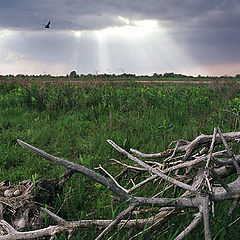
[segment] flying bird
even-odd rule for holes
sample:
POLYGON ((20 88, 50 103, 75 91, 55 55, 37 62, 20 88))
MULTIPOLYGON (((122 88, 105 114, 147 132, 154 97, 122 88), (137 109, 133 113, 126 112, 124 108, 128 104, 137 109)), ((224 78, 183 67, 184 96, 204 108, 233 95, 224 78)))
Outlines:
POLYGON ((45 26, 45 28, 50 28, 50 20, 45 26))

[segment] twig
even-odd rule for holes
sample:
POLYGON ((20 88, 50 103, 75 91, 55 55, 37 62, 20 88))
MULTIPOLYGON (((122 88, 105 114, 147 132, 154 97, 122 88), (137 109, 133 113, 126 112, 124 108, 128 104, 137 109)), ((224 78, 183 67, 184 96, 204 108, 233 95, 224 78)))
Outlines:
MULTIPOLYGON (((129 221, 131 219, 132 211, 131 211, 129 216, 127 220, 126 220, 124 224, 121 225, 123 226, 120 226, 119 230, 123 229, 129 221)), ((112 236, 107 239, 110 240, 117 234, 117 230, 112 236)))
POLYGON ((147 159, 158 159, 163 157, 167 157, 171 155, 174 150, 175 149, 169 149, 166 151, 158 153, 152 154, 148 154, 142 153, 139 151, 135 149, 131 148, 130 151, 131 152, 135 155, 142 158, 147 159))
POLYGON ((236 223, 236 222, 240 220, 240 217, 239 217, 230 224, 227 226, 229 227, 236 223))
POLYGON ((170 185, 168 186, 167 186, 164 188, 165 189, 160 192, 154 195, 153 198, 155 198, 159 196, 160 194, 162 196, 165 191, 173 187, 174 186, 176 185, 170 185))
POLYGON ((212 158, 213 151, 216 138, 217 130, 217 128, 214 128, 214 131, 212 140, 209 151, 209 155, 207 161, 205 169, 207 172, 207 178, 209 174, 209 172, 210 162, 212 158))
POLYGON ((156 175, 152 175, 152 176, 135 185, 131 188, 128 190, 127 191, 128 194, 141 187, 151 181, 159 177, 156 175))
POLYGON ((190 143, 191 142, 184 139, 177 139, 179 140, 175 140, 171 142, 168 146, 169 148, 172 144, 177 143, 178 143, 182 142, 186 144, 186 145, 190 143))
POLYGON ((197 225, 201 222, 203 217, 201 212, 198 212, 195 216, 195 217, 188 227, 183 230, 174 240, 180 240, 184 239, 184 237, 188 235, 193 229, 197 227, 197 225))
POLYGON ((45 208, 41 207, 40 208, 41 210, 47 214, 54 220, 61 225, 64 225, 68 222, 66 221, 60 217, 49 210, 45 208))
POLYGON ((190 161, 187 161, 183 163, 178 164, 178 165, 167 168, 162 172, 166 173, 170 171, 174 171, 178 169, 192 167, 197 165, 201 163, 205 160, 206 160, 206 157, 199 157, 195 159, 190 161))
POLYGON ((66 195, 61 205, 57 211, 56 210, 56 214, 58 214, 62 208, 69 197, 72 190, 72 187, 69 187, 68 193, 66 195))
POLYGON ((111 224, 108 225, 96 239, 97 240, 99 240, 105 235, 109 232, 110 232, 112 228, 116 226, 121 220, 124 217, 130 212, 137 206, 136 202, 135 204, 130 204, 129 207, 120 213, 111 224))
POLYGON ((110 173, 106 170, 99 164, 99 169, 100 169, 111 179, 112 179, 115 184, 120 188, 127 193, 127 190, 120 185, 110 173))
POLYGON ((153 167, 160 168, 160 170, 163 166, 163 164, 157 162, 151 161, 145 161, 145 163, 152 164, 153 164, 153 167))
MULTIPOLYGON (((131 240, 139 236, 140 235, 144 234, 151 230, 152 232, 154 227, 155 228, 160 224, 162 223, 162 219, 157 221, 156 222, 145 229, 139 232, 129 239, 130 240, 131 240)), ((172 224, 158 234, 158 235, 163 233, 164 232, 165 232, 175 225, 174 223, 172 224)))
POLYGON ((126 167, 126 170, 141 171, 146 172, 144 171, 148 171, 146 169, 132 166, 126 164, 119 161, 115 159, 111 158, 110 160, 116 162, 116 163, 125 167, 126 167))
POLYGON ((177 141, 176 147, 175 147, 173 152, 172 155, 164 160, 164 163, 171 161, 175 155, 180 143, 180 141, 177 141))

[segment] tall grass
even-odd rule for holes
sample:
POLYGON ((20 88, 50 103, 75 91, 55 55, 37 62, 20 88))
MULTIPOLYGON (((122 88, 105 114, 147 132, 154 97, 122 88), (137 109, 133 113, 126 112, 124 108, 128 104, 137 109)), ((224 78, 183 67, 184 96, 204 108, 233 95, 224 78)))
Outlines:
MULTIPOLYGON (((24 86, 15 84, 0 85, 0 181, 9 179, 13 182, 29 179, 36 174, 40 177, 55 177, 59 178, 64 169, 52 164, 20 147, 15 139, 21 139, 52 154, 81 164, 92 169, 100 164, 104 166, 109 166, 109 159, 113 157, 117 159, 122 158, 106 143, 106 139, 112 139, 127 150, 131 147, 146 152, 157 152, 164 151, 172 140, 183 139, 191 140, 201 133, 211 134, 214 127, 219 126, 223 132, 239 130, 239 120, 237 115, 231 113, 240 111, 240 102, 237 89, 233 86, 226 86, 211 88, 204 86, 166 86, 144 87, 133 83, 122 86, 80 87, 67 84, 59 86, 52 84, 28 84, 24 86)), ((67 199, 61 209, 59 214, 66 219, 106 218, 110 219, 121 209, 110 199, 110 192, 86 177, 75 175, 64 189, 64 193, 56 198, 54 208, 58 209, 65 198, 67 199), (69 187, 73 188, 68 196, 69 187)), ((175 235, 184 229, 191 220, 187 215, 180 214, 167 223, 169 225, 173 223, 177 226, 160 235, 158 239, 173 239, 175 235)), ((228 239, 227 229, 217 222, 222 220, 229 224, 230 219, 225 219, 224 215, 227 211, 227 204, 221 204, 219 209, 220 219, 212 219, 213 231, 214 235, 218 235, 217 239, 228 239)), ((79 234, 75 239, 94 239, 97 233, 93 231, 89 233, 84 232, 79 234)), ((193 236, 197 239, 202 239, 201 227, 197 229, 189 239, 193 236)), ((149 195, 151 190, 159 190, 154 186, 143 189, 142 194, 149 195)), ((117 234, 119 238, 126 239, 126 232, 117 234)), ((111 171, 116 172, 117 168, 111 167, 111 171)), ((230 235, 235 236, 233 230, 230 235)), ((63 235, 60 239, 66 239, 63 235)))

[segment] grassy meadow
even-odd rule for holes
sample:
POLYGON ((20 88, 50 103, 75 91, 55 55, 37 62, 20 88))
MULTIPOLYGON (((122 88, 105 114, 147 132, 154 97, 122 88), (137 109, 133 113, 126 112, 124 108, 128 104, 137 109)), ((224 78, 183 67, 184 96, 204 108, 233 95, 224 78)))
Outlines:
MULTIPOLYGON (((68 83, 59 85, 47 83, 39 85, 34 83, 24 85, 13 83, 0 85, 0 181, 8 179, 15 184, 25 179, 52 178, 59 178, 65 169, 59 166, 54 165, 21 147, 16 140, 20 139, 51 154, 85 166, 92 170, 100 164, 113 173, 120 170, 110 166, 109 158, 125 159, 105 141, 109 138, 128 151, 131 147, 142 152, 151 153, 164 151, 173 140, 182 139, 191 140, 201 134, 212 134, 214 127, 219 126, 223 132, 240 130, 238 117, 232 113, 240 111, 240 93, 237 85, 232 82, 228 84, 210 87, 206 85, 199 86, 191 85, 168 85, 144 86, 129 82, 124 84, 92 87, 88 86, 82 87, 68 83)), ((119 206, 111 200, 109 191, 86 177, 76 173, 64 188, 62 194, 58 194, 52 206, 59 215, 68 220, 93 219, 111 219, 120 211, 123 206, 119 206)), ((212 239, 238 239, 240 231, 240 221, 230 227, 226 227, 239 216, 240 205, 231 218, 226 218, 230 203, 226 202, 216 205, 216 216, 211 218, 212 239)), ((193 219, 187 214, 180 214, 158 229, 158 236, 150 233, 145 236, 141 236, 137 239, 174 239, 193 219), (161 231, 172 224, 176 224, 163 233, 161 231)), ((99 233, 95 231, 82 231, 72 239, 94 239, 99 233)), ((203 224, 185 239, 203 239, 203 224)), ((128 239, 128 231, 116 235, 114 239, 128 239)), ((140 193, 146 196, 152 189, 148 186, 140 193)), ((56 239, 66 239, 64 234, 56 239)))

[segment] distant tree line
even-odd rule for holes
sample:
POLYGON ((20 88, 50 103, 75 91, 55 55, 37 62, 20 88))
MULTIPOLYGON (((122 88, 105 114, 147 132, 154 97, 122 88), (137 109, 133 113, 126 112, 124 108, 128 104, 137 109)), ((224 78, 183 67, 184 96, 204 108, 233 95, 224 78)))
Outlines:
MULTIPOLYGON (((120 78, 124 77, 129 78, 145 77, 154 78, 194 78, 194 76, 181 74, 172 72, 167 72, 163 74, 161 73, 155 73, 151 76, 147 75, 138 75, 129 73, 115 74, 109 74, 105 73, 101 74, 91 74, 91 73, 86 75, 84 74, 79 75, 76 71, 71 71, 70 73, 66 75, 66 77, 75 78, 83 77, 86 76, 90 77, 94 77, 98 76, 102 78, 120 78)), ((236 74, 235 76, 236 77, 227 75, 221 76, 219 77, 222 78, 240 78, 240 74, 236 74)), ((202 78, 210 77, 219 78, 216 76, 204 76, 198 75, 197 78, 199 78, 204 77, 202 78)))
POLYGON ((46 78, 75 78, 107 78, 105 79, 110 78, 114 79, 121 78, 169 78, 217 78, 235 78, 240 79, 240 74, 237 74, 234 76, 225 75, 221 76, 203 76, 199 75, 196 77, 190 75, 186 75, 172 72, 160 73, 155 73, 152 75, 138 75, 129 73, 115 74, 106 73, 100 74, 97 73, 93 74, 92 73, 86 74, 79 74, 74 70, 68 74, 64 76, 53 76, 49 74, 31 75, 19 74, 15 75, 15 76, 11 74, 7 75, 0 75, 0 79, 4 79, 9 78, 9 79, 16 78, 46 78))

